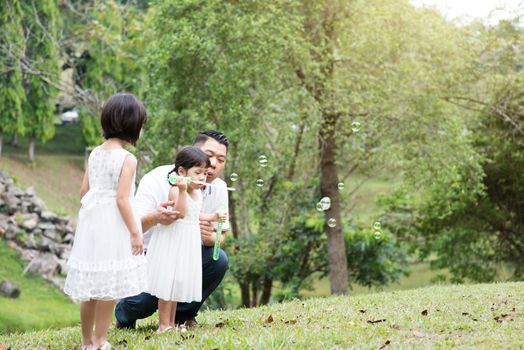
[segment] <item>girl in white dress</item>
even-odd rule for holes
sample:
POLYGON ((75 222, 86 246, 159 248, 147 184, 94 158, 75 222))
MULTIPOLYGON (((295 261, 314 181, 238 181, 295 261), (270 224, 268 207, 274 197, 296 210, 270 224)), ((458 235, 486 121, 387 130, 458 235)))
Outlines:
POLYGON ((110 345, 106 339, 111 320, 115 300, 138 294, 146 289, 147 279, 147 271, 140 220, 134 209, 134 188, 137 159, 122 147, 137 143, 141 129, 147 118, 143 104, 130 94, 118 94, 111 97, 104 105, 101 117, 101 123, 106 141, 91 152, 81 188, 81 205, 72 251, 68 261, 69 271, 66 279, 64 291, 75 300, 81 301, 80 313, 83 343, 83 349, 109 349, 110 345), (93 325, 96 331, 93 337, 93 325))
POLYGON ((154 233, 148 246, 147 254, 148 266, 148 293, 158 298, 159 320, 158 333, 175 329, 175 318, 177 302, 185 302, 200 301, 202 296, 202 276, 201 243, 199 223, 199 218, 204 220, 217 221, 218 213, 212 215, 200 213, 202 202, 201 188, 205 182, 210 161, 207 155, 197 147, 187 145, 176 154, 175 167, 167 176, 173 172, 177 173, 176 185, 172 187, 169 193, 169 200, 174 202, 174 210, 179 211, 182 218, 169 225, 163 226, 154 233), (183 177, 190 177, 192 181, 188 182, 183 177))

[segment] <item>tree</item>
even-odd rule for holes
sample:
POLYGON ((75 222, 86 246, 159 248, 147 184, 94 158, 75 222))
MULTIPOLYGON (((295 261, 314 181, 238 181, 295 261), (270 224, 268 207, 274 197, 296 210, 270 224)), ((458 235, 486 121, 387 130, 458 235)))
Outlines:
POLYGON ((2 153, 3 137, 5 133, 19 133, 23 132, 22 117, 22 103, 24 99, 24 91, 22 87, 22 69, 18 55, 18 50, 12 49, 23 45, 24 41, 24 37, 22 25, 22 11, 20 1, 5 2, 0 7, 0 24, 3 34, 0 38, 0 51, 2 55, 0 59, 0 73, 1 77, 0 82, 0 157, 2 153))

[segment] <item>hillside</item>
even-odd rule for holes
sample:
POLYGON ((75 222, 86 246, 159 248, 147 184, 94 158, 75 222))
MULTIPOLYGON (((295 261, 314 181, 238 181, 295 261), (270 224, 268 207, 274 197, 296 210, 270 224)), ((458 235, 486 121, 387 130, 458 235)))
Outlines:
MULTIPOLYGON (((255 349, 343 349, 347 348, 370 349, 427 348, 524 349, 524 283, 503 283, 498 284, 440 286, 397 292, 388 292, 356 296, 301 300, 259 308, 224 311, 205 311, 198 317, 199 326, 182 335, 173 333, 160 335, 155 334, 156 315, 139 323, 137 330, 110 330, 109 338, 115 349, 170 349, 179 348, 200 349, 255 349)), ((57 330, 49 330, 8 335, 0 338, 0 343, 4 348, 23 349, 78 349, 81 340, 80 326, 57 330)))

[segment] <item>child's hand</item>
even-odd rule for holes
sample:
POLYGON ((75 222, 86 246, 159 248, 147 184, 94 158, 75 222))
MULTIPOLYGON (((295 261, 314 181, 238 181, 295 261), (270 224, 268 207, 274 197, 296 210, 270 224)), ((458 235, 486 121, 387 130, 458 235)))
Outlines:
POLYGON ((132 254, 135 255, 140 255, 143 253, 144 249, 143 238, 142 234, 138 233, 134 233, 136 234, 131 234, 131 238, 132 254))
POLYGON ((187 183, 184 177, 180 176, 178 176, 176 181, 176 185, 181 193, 187 190, 187 183))

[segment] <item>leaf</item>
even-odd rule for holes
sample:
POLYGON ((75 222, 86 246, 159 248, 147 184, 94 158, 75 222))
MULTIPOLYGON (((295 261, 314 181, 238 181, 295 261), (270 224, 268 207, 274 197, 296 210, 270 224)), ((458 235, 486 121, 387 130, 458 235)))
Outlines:
POLYGON ((391 340, 387 340, 384 344, 379 347, 379 350, 383 349, 392 342, 389 341, 391 340))
POLYGON ((274 320, 272 316, 273 315, 268 315, 270 316, 266 319, 268 320, 265 320, 265 323, 268 324, 272 323, 274 320))
POLYGON ((422 338, 426 336, 424 333, 416 331, 413 331, 413 334, 415 337, 422 338))
POLYGON ((509 314, 503 314, 494 318, 496 321, 500 323, 504 321, 509 321, 513 319, 513 316, 509 314))
POLYGON ((428 314, 428 310, 426 309, 421 312, 422 316, 427 316, 428 314))
POLYGON ((374 324, 382 322, 384 322, 387 320, 385 319, 380 319, 376 320, 367 320, 367 323, 374 324))
POLYGON ((359 312, 362 313, 366 313, 366 310, 360 309, 359 312))
POLYGON ((293 325, 297 323, 297 320, 288 320, 283 323, 288 324, 289 324, 293 325))
POLYGON ((468 316, 470 314, 466 312, 462 312, 463 317, 464 316, 468 316))
POLYGON ((216 324, 215 327, 218 328, 224 327, 225 323, 224 325, 224 322, 220 322, 216 324))

